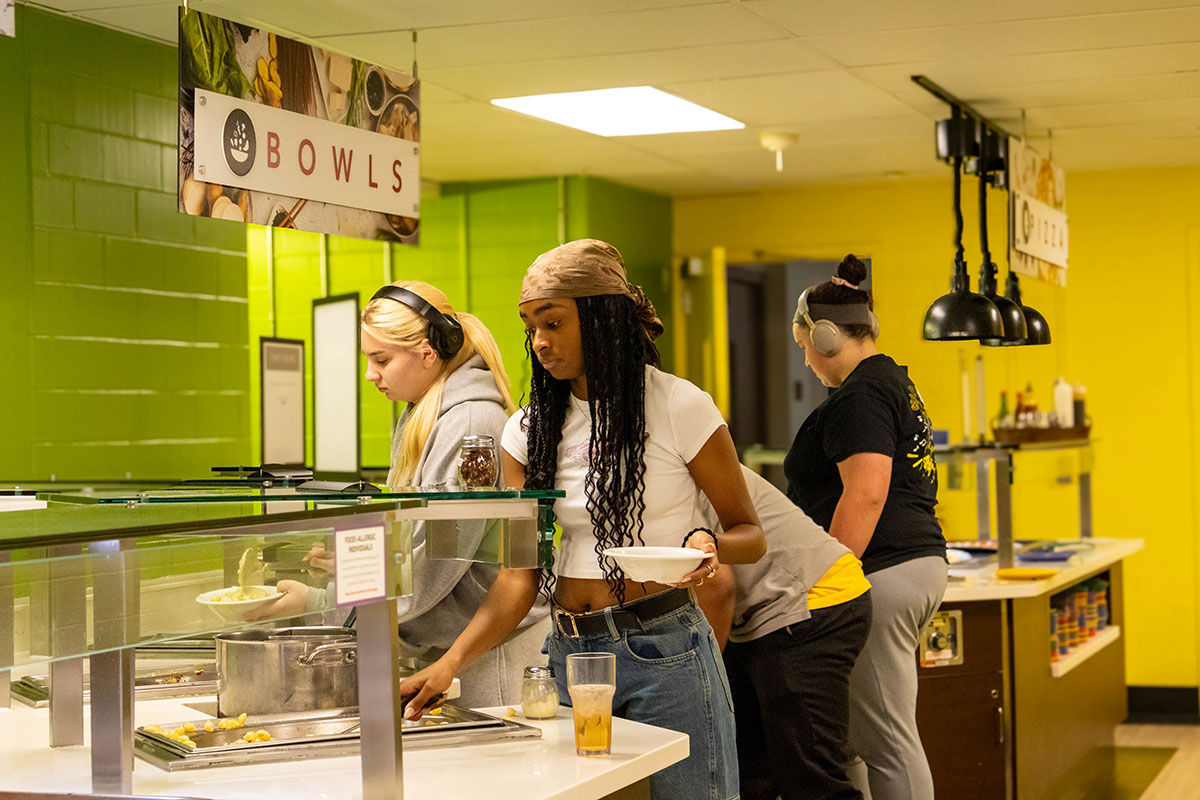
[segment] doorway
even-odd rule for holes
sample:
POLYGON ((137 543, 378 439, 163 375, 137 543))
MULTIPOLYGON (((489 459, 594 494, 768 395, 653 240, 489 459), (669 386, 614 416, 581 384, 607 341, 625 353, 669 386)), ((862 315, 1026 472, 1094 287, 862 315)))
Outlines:
MULTIPOLYGON (((780 462, 801 424, 830 392, 805 365, 803 351, 793 342, 791 331, 798 296, 806 287, 827 281, 836 273, 837 262, 797 259, 774 263, 731 265, 727 267, 730 398, 730 431, 741 458, 752 445, 768 451, 759 457, 780 462)), ((762 473, 782 489, 785 485, 781 465, 767 463, 762 473)), ((865 259, 869 275, 860 288, 871 289, 870 261, 865 259)))

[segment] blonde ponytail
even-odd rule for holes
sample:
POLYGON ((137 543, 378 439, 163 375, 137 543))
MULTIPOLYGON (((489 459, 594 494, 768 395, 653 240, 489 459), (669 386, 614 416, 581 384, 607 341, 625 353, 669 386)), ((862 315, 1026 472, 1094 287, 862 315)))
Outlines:
MULTIPOLYGON (((442 362, 441 371, 431 386, 419 400, 410 404, 400 450, 390 468, 387 483, 392 490, 410 485, 439 413, 446 379, 477 354, 481 356, 490 370, 503 399, 506 412, 511 415, 515 410, 508 385, 508 379, 496 341, 484 324, 474 315, 463 313, 456 314, 443 292, 430 284, 418 281, 395 281, 393 285, 406 289, 418 295, 443 314, 455 317, 463 327, 464 343, 460 351, 448 362, 442 362)), ((378 340, 415 352, 421 352, 420 343, 427 338, 428 321, 403 304, 384 298, 369 302, 361 314, 362 329, 378 340)))

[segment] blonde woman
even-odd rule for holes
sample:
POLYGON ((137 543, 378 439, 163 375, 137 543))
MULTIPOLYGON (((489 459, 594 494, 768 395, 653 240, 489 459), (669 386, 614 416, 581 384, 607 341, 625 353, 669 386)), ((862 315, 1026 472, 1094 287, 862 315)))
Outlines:
MULTIPOLYGON (((444 294, 432 285, 414 281, 400 281, 380 289, 362 311, 360 341, 367 363, 366 379, 390 400, 407 404, 394 432, 388 485, 392 489, 446 485, 456 481, 459 446, 464 435, 489 435, 498 445, 508 417, 515 411, 504 366, 494 337, 476 316, 455 312, 444 294)), ((499 573, 498 565, 425 558, 423 527, 419 522, 414 532, 414 595, 399 601, 399 631, 405 655, 431 661, 441 657, 471 620, 499 573)), ((525 665, 546 663, 540 649, 549 629, 547 605, 537 603, 510 636, 460 675, 463 693, 459 703, 471 707, 518 703, 521 671, 525 665)), ((280 581, 285 598, 259 611, 259 617, 320 610, 331 606, 330 590, 313 589, 295 581, 280 581)), ((481 520, 474 537, 481 538, 484 532, 481 520)), ((471 533, 464 522, 459 528, 465 536, 471 533)))

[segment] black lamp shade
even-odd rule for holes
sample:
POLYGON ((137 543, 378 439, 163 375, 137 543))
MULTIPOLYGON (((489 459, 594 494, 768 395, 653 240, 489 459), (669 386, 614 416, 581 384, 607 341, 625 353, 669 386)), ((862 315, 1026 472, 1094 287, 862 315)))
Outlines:
POLYGON ((1049 326, 1044 316, 1039 312, 1028 306, 1022 306, 1027 325, 1028 333, 1026 344, 1031 345, 1047 345, 1051 343, 1051 336, 1049 326))
POLYGON ((967 291, 965 279, 960 283, 956 278, 954 290, 936 299, 926 313, 923 328, 923 339, 937 341, 972 340, 991 338, 1003 338, 1004 327, 1000 311, 992 301, 985 296, 967 291))
POLYGON ((1024 317, 1026 329, 1026 336, 1019 338, 995 338, 982 340, 981 344, 988 346, 1018 346, 1047 345, 1051 343, 1051 337, 1048 323, 1041 313, 1021 302, 1021 295, 1017 274, 1010 269, 1007 280, 1006 295, 1003 299, 1005 303, 1011 303, 1020 309, 1024 317))
POLYGON ((1028 332, 1028 327, 1024 310, 1019 304, 1007 298, 993 293, 984 295, 994 303, 1000 313, 1002 321, 1004 333, 1003 337, 999 339, 985 339, 980 342, 987 346, 999 346, 1005 344, 1027 344, 1028 332))

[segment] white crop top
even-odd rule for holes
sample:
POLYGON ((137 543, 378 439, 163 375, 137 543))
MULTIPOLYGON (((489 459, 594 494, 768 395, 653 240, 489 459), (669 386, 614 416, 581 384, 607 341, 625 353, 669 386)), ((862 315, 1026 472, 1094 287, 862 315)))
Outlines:
MULTIPOLYGON (((642 537, 645 545, 678 547, 689 530, 703 524, 701 492, 686 467, 717 429, 725 423, 709 394, 687 381, 648 365, 646 380, 645 506, 642 537)), ((579 578, 604 578, 595 547, 595 533, 586 505, 585 489, 591 421, 588 404, 571 394, 558 452, 555 488, 565 491, 565 497, 555 502, 554 511, 562 532, 561 550, 554 562, 555 575, 579 578)), ((503 449, 520 463, 527 464, 527 432, 521 427, 527 410, 522 409, 508 419, 502 438, 503 449)))

